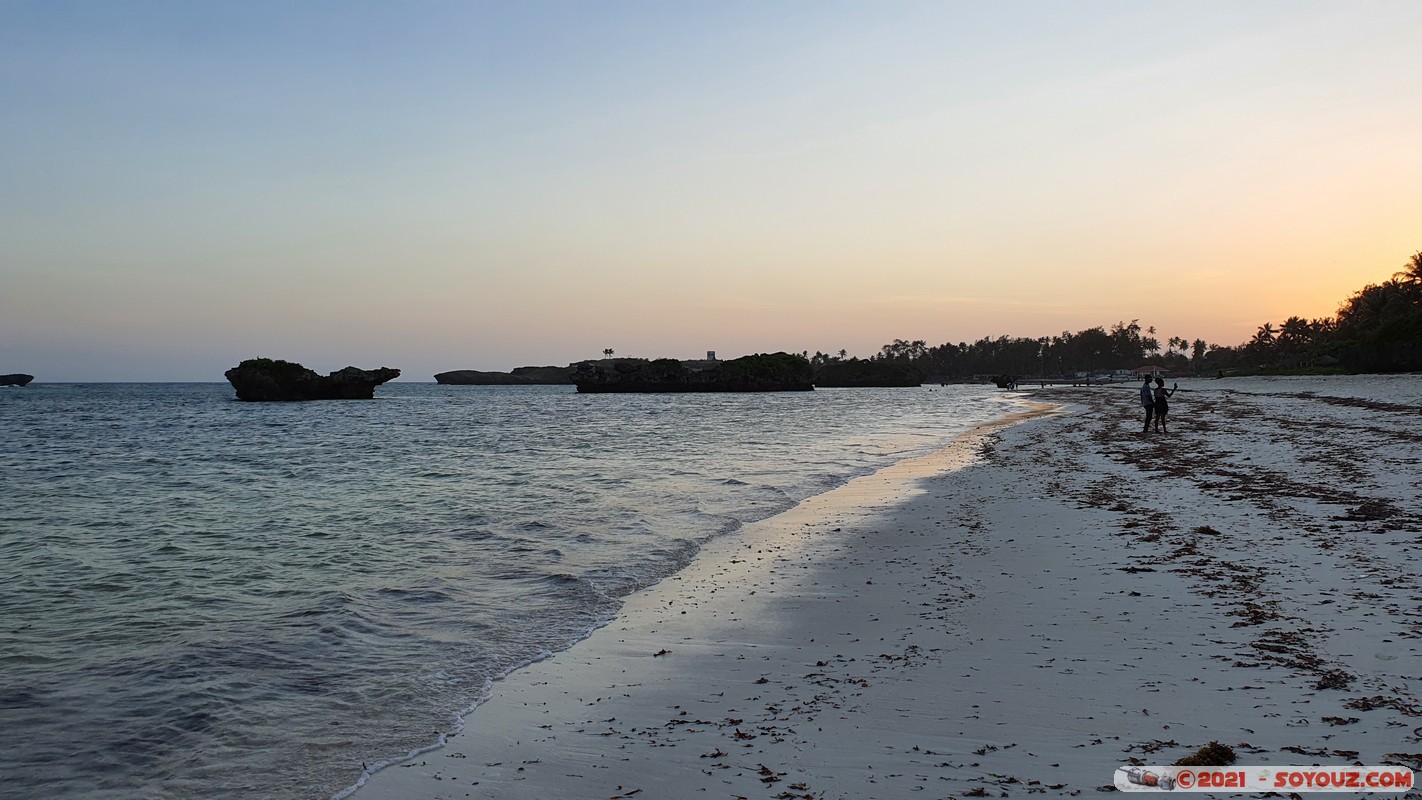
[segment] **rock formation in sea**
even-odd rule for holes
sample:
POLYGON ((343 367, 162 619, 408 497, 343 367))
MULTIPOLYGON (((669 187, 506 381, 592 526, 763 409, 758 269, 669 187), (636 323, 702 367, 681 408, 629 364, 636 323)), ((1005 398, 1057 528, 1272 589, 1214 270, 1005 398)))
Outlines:
POLYGON ((814 383, 818 387, 919 387, 926 377, 923 371, 913 366, 854 358, 847 361, 831 361, 823 364, 815 371, 814 383))
POLYGON ((33 375, 18 373, 10 374, 0 375, 0 386, 26 386, 34 379, 33 375))
POLYGON ((574 365, 566 367, 544 366, 527 366, 515 368, 510 372, 504 372, 469 370, 456 370, 439 373, 434 376, 438 383, 452 385, 564 385, 571 384, 574 365))
POLYGON ((758 354, 731 360, 684 362, 674 359, 620 359, 606 362, 592 361, 579 363, 572 378, 580 393, 740 392, 813 391, 813 371, 808 361, 800 356, 780 352, 772 354, 758 354))
POLYGON ((331 399, 372 399, 376 386, 400 376, 400 370, 384 367, 373 370, 364 370, 350 366, 323 376, 299 364, 285 361, 261 358, 244 360, 238 366, 226 371, 225 376, 235 389, 238 400, 253 401, 297 401, 331 399))

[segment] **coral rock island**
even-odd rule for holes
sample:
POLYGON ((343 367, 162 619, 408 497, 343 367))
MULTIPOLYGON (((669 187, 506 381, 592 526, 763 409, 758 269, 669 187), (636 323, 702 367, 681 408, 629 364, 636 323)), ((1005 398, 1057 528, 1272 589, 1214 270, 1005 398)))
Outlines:
POLYGON ((491 372, 472 370, 457 370, 439 373, 434 376, 437 383, 448 385, 564 385, 572 383, 571 376, 575 367, 533 366, 517 367, 510 372, 491 372))
POLYGON ((35 377, 27 374, 15 373, 17 374, 10 374, 0 375, 0 386, 27 386, 35 377))
POLYGON ((924 371, 909 365, 855 359, 845 361, 832 361, 821 365, 815 373, 815 386, 822 387, 916 387, 921 385, 925 378, 924 371))
POLYGON ((226 371, 225 376, 236 391, 237 399, 247 401, 295 401, 341 399, 373 399, 375 387, 399 376, 401 370, 383 367, 373 370, 364 370, 351 366, 322 376, 300 364, 279 360, 261 358, 245 360, 235 367, 226 371))
POLYGON ((674 359, 612 359, 579 363, 571 378, 580 393, 751 392, 788 391, 813 391, 814 374, 811 365, 802 357, 781 352, 773 354, 759 354, 726 361, 682 361, 674 359))

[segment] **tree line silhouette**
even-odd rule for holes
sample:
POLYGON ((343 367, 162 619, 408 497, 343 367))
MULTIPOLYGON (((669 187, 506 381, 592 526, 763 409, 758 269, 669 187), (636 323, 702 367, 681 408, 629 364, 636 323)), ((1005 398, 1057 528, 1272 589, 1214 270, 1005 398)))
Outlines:
MULTIPOLYGON (((1313 319, 1291 316, 1278 326, 1266 321, 1249 341, 1231 347, 1172 336, 1162 340, 1153 326, 1142 328, 1138 320, 1040 338, 999 336, 929 347, 925 340, 894 340, 869 359, 913 366, 931 378, 960 378, 974 375, 1067 376, 1154 364, 1174 374, 1329 372, 1397 372, 1422 370, 1422 254, 1421 250, 1409 258, 1403 269, 1379 284, 1369 284, 1344 301, 1335 316, 1313 319)), ((814 366, 845 359, 845 350, 835 354, 806 355, 814 366)))

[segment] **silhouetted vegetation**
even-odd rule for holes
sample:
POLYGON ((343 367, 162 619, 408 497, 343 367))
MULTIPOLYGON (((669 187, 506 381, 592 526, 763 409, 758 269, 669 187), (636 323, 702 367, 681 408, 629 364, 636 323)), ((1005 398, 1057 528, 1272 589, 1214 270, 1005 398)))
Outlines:
MULTIPOLYGON (((1311 320, 1293 315, 1278 326, 1266 321, 1249 341, 1231 347, 1178 337, 1159 338, 1154 327, 1142 328, 1138 320, 1040 338, 1001 336, 931 347, 923 340, 907 341, 900 339, 885 345, 870 360, 919 368, 932 379, 956 379, 997 374, 1020 376, 1069 376, 1100 373, 1152 364, 1172 374, 1312 374, 1334 372, 1393 372, 1422 370, 1422 251, 1410 257, 1404 269, 1379 285, 1368 285, 1343 302, 1336 316, 1311 320)), ((842 350, 838 358, 819 353, 809 359, 816 367, 844 359, 842 350)))
POLYGON ((809 361, 800 355, 782 353, 756 354, 728 361, 716 362, 709 368, 692 368, 688 363, 673 359, 622 359, 609 364, 596 361, 580 362, 571 377, 581 393, 632 392, 728 392, 805 391, 813 389, 813 372, 809 361))
POLYGON ((916 366, 880 361, 854 359, 844 360, 830 360, 815 368, 814 381, 816 386, 823 387, 912 387, 921 385, 926 377, 922 369, 916 366))
POLYGON ((1379 285, 1367 285, 1342 305, 1336 319, 1333 336, 1338 345, 1337 356, 1351 372, 1385 372, 1422 370, 1422 252, 1418 252, 1409 259, 1404 269, 1379 285))
POLYGON ((718 373, 721 379, 754 385, 761 383, 772 384, 787 383, 799 386, 811 384, 813 380, 813 370, 803 357, 782 352, 771 354, 755 354, 719 363, 711 372, 718 373))

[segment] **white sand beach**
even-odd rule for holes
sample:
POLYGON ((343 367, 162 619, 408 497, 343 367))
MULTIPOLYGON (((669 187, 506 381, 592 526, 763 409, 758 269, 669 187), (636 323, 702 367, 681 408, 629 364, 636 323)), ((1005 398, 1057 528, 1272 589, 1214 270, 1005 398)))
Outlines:
POLYGON ((1185 381, 1171 408, 1169 435, 1143 435, 1133 386, 1047 389, 1018 396, 1039 402, 1035 418, 966 435, 950 450, 872 474, 708 545, 685 571, 631 597, 617 619, 575 647, 507 676, 446 746, 370 776, 355 798, 891 798, 1094 794, 1126 763, 1169 764, 1214 740, 1230 745, 1244 764, 1398 764, 1422 769, 1422 376, 1185 381))

